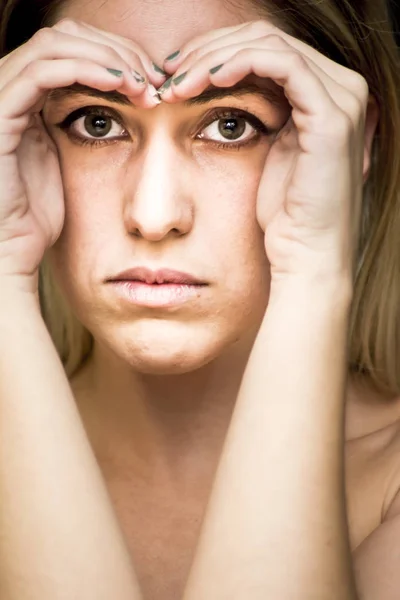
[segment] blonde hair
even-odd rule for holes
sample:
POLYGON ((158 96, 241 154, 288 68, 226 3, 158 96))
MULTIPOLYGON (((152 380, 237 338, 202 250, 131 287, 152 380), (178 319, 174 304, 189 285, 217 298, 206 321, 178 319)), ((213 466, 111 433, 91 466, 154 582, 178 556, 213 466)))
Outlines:
MULTIPOLYGON (((378 391, 400 395, 400 124, 400 80, 399 55, 385 0, 302 0, 247 0, 259 10, 261 16, 272 20, 286 32, 310 45, 337 62, 363 75, 380 108, 380 120, 373 144, 371 169, 368 181, 365 186, 358 263, 349 328, 349 371, 366 374, 378 391)), ((40 268, 40 299, 44 319, 69 377, 74 374, 91 351, 93 338, 75 316, 55 283, 46 256, 40 268)), ((0 7, 0 55, 5 54, 24 42, 40 27, 49 23, 62 2, 39 0, 8 0, 0 7), (26 23, 26 7, 28 3, 31 13, 36 5, 36 19, 32 17, 30 31, 21 30, 21 20, 26 23)))

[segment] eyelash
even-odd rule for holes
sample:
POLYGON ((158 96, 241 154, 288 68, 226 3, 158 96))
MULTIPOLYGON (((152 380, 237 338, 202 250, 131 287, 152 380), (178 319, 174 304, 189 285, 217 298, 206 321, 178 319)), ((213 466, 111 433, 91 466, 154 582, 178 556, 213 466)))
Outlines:
MULTIPOLYGON (((219 148, 224 149, 240 149, 258 142, 262 136, 268 137, 273 135, 276 131, 258 119, 255 115, 242 109, 228 108, 215 108, 207 117, 201 125, 201 131, 215 122, 223 119, 242 118, 254 128, 257 134, 242 142, 228 142, 226 143, 204 138, 198 138, 219 148)), ((62 122, 57 125, 60 129, 66 132, 80 145, 84 147, 88 146, 93 148, 112 144, 124 139, 128 139, 128 136, 107 139, 83 138, 69 131, 70 126, 80 118, 87 116, 94 116, 107 117, 112 119, 122 127, 124 127, 122 120, 115 112, 99 106, 87 106, 79 109, 68 115, 62 122)))

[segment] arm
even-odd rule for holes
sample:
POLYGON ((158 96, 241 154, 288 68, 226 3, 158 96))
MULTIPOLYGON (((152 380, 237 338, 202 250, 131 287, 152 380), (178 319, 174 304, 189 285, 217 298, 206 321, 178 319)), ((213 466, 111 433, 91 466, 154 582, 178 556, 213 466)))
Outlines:
POLYGON ((84 430, 68 381, 39 311, 37 299, 22 292, 12 292, 0 280, 0 497, 0 597, 5 600, 70 600, 74 599, 97 600, 140 600, 140 594, 132 566, 97 464, 84 430))
POLYGON ((217 473, 193 566, 183 600, 356 600, 347 527, 344 486, 344 397, 346 374, 346 348, 348 317, 350 303, 347 288, 333 282, 333 285, 296 284, 272 296, 246 369, 217 473))

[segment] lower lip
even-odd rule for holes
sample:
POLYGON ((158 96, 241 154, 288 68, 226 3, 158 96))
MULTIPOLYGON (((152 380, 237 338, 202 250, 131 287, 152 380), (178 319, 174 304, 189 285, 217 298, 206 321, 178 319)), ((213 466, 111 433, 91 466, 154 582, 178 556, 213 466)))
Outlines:
POLYGON ((118 293, 128 300, 136 305, 154 307, 166 307, 179 305, 199 296, 200 291, 205 285, 201 284, 197 285, 181 284, 148 284, 137 281, 115 281, 111 282, 115 287, 118 293))

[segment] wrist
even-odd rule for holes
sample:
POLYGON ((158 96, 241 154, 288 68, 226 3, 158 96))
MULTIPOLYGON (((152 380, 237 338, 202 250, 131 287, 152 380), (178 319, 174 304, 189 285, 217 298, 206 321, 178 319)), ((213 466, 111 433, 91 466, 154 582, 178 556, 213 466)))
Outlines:
POLYGON ((25 311, 30 309, 30 308, 40 313, 40 305, 38 289, 32 283, 19 278, 8 276, 0 276, 0 319, 9 318, 6 316, 21 308, 25 311))
POLYGON ((341 313, 349 311, 352 303, 354 286, 350 277, 345 275, 324 276, 309 274, 302 274, 300 275, 293 275, 278 279, 272 279, 271 282, 268 308, 277 305, 281 307, 286 304, 293 306, 298 310, 303 309, 317 312, 319 310, 323 312, 327 310, 331 315, 333 310, 341 313))

